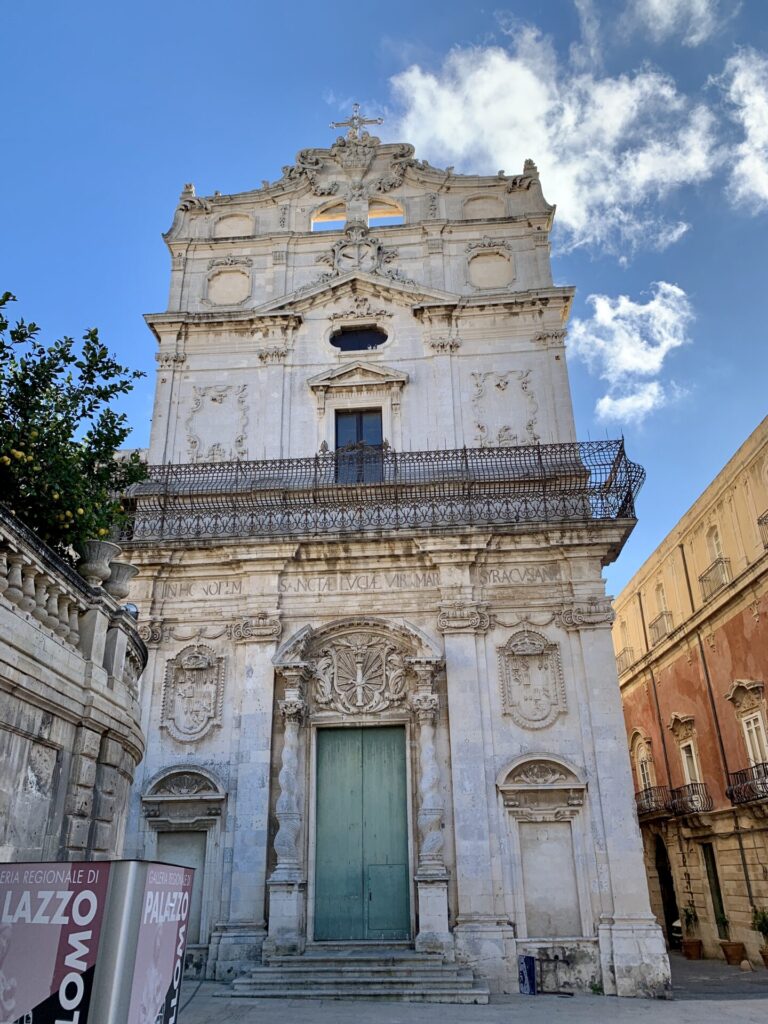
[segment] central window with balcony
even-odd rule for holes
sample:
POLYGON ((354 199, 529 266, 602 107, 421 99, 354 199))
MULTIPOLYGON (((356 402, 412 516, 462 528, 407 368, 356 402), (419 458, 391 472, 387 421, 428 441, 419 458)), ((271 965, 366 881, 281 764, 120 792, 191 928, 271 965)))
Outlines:
POLYGON ((335 428, 336 466, 336 479, 338 483, 381 482, 383 474, 383 458, 382 414, 381 409, 363 409, 359 410, 337 410, 335 428))

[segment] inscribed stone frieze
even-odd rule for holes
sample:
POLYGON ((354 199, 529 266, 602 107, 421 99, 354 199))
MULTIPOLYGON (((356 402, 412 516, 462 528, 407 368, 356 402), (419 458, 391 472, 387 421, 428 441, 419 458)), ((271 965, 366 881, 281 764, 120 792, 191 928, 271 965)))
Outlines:
POLYGON ((362 573, 341 573, 307 576, 288 576, 280 580, 278 589, 281 594, 300 594, 385 592, 395 590, 409 590, 439 587, 439 571, 378 571, 362 573))

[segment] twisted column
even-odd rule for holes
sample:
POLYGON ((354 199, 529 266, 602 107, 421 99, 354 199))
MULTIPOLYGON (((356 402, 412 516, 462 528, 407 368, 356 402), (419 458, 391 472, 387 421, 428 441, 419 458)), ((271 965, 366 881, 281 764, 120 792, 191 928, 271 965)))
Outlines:
POLYGON ((439 708, 439 697, 433 692, 433 680, 436 664, 430 660, 410 659, 410 665, 417 677, 417 688, 411 699, 411 707, 419 724, 419 807, 417 818, 419 841, 418 874, 445 877, 445 867, 443 853, 445 840, 443 831, 445 811, 440 786, 440 772, 437 760, 435 737, 435 723, 439 708))
POLYGON ((277 859, 277 865, 271 879, 275 881, 292 881, 298 879, 300 871, 299 842, 301 823, 299 784, 299 729, 306 707, 305 701, 297 696, 291 696, 278 703, 285 723, 284 743, 278 780, 280 788, 280 794, 276 802, 276 814, 278 822, 278 829, 274 842, 277 859))

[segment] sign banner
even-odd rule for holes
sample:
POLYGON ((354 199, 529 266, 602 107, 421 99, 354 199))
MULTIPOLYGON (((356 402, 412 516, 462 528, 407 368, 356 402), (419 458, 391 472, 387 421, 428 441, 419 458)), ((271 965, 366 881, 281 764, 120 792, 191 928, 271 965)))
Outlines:
POLYGON ((141 914, 129 1009, 126 1024, 176 1024, 179 1006, 180 985, 183 971, 194 870, 165 864, 148 864, 141 905, 141 914))
POLYGON ((96 862, 20 863, 0 866, 0 1023, 5 1024, 54 1024, 71 1021, 86 1024, 92 991, 95 966, 104 915, 111 864, 96 862))

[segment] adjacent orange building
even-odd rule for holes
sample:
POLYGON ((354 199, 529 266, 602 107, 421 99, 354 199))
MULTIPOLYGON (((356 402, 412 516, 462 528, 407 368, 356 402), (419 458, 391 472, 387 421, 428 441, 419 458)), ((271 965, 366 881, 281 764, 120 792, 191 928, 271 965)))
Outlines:
POLYGON ((687 937, 702 939, 704 956, 721 956, 724 942, 743 943, 750 960, 759 964, 762 939, 751 927, 753 908, 768 908, 768 724, 766 720, 766 683, 768 679, 768 417, 756 429, 616 598, 613 634, 652 904, 669 940, 674 941, 675 923, 681 919, 687 937))

